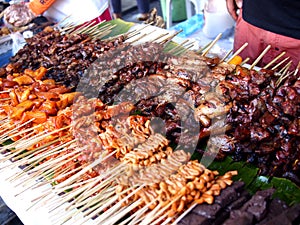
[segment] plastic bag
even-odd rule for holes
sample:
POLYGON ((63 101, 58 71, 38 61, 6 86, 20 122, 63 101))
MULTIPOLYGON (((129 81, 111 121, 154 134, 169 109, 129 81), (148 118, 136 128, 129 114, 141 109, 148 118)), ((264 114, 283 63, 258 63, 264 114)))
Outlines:
POLYGON ((25 39, 21 33, 20 32, 16 32, 9 35, 11 36, 13 42, 12 47, 12 54, 15 55, 26 43, 25 39))

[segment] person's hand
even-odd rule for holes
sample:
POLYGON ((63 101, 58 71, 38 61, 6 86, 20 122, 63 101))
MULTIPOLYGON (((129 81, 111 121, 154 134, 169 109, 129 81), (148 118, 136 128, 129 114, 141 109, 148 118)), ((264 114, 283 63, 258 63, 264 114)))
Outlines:
POLYGON ((4 10, 4 21, 10 25, 17 27, 23 26, 27 24, 33 20, 36 17, 33 12, 29 9, 28 4, 29 3, 18 3, 10 6, 4 10))
POLYGON ((240 0, 226 0, 227 9, 229 13, 235 21, 236 19, 237 21, 238 16, 237 11, 238 9, 242 8, 242 2, 244 1, 240 0))

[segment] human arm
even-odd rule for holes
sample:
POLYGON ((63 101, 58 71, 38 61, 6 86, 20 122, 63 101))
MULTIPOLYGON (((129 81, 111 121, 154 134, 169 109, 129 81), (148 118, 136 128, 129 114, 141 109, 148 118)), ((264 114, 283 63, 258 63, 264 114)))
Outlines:
POLYGON ((226 0, 226 3, 227 9, 229 13, 235 21, 236 19, 237 21, 238 15, 237 10, 243 7, 242 6, 243 1, 241 0, 226 0))
POLYGON ((33 19, 37 16, 41 14, 49 8, 56 0, 34 0, 28 3, 20 3, 14 4, 5 9, 4 13, 4 17, 5 21, 9 24, 17 27, 22 26, 27 24, 33 19))

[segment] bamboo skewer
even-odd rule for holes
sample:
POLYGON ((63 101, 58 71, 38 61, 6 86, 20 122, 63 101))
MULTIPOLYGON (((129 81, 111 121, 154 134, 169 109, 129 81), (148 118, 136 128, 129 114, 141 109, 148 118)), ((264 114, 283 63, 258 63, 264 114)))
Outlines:
POLYGON ((135 30, 129 31, 124 35, 126 35, 128 39, 139 34, 140 34, 140 32, 150 26, 150 24, 145 24, 147 25, 142 26, 139 28, 135 30))
POLYGON ((21 131, 17 131, 5 134, 6 137, 7 135, 6 139, 4 136, 3 139, 1 135, 0 139, 0 143, 2 143, 8 140, 24 134, 36 129, 42 126, 43 125, 39 125, 32 127, 21 131))
MULTIPOLYGON (((30 171, 31 169, 35 167, 35 165, 34 164, 30 164, 30 165, 24 168, 20 174, 16 174, 9 179, 11 182, 19 178, 19 176, 20 176, 24 173, 26 173, 30 171)), ((53 149, 52 151, 56 151, 60 149, 63 146, 69 144, 67 143, 64 144, 59 146, 53 149)), ((37 152, 37 153, 41 152, 40 153, 44 151, 45 150, 43 147, 42 149, 38 149, 37 152)), ((36 162, 40 162, 44 159, 43 158, 40 160, 33 161, 36 162)), ((34 153, 36 154, 34 150, 32 150, 31 153, 34 154, 34 153)), ((22 165, 21 163, 18 165, 22 165)))
POLYGON ((112 29, 116 27, 118 25, 114 25, 110 27, 103 31, 99 31, 99 33, 95 35, 93 35, 93 38, 96 39, 101 39, 107 35, 108 35, 110 34, 112 29))
POLYGON ((291 61, 286 65, 284 65, 286 66, 282 68, 279 73, 282 73, 278 80, 277 79, 276 86, 278 87, 282 81, 288 77, 289 76, 291 75, 289 73, 286 75, 287 72, 292 63, 292 61, 291 61))
MULTIPOLYGON (((48 156, 50 156, 56 153, 56 151, 60 149, 68 146, 77 141, 78 140, 74 139, 70 141, 57 146, 54 148, 50 150, 46 149, 48 147, 58 142, 60 142, 60 139, 56 139, 43 145, 31 151, 26 152, 18 156, 13 158, 15 160, 21 160, 19 161, 23 164, 29 164, 31 159, 33 161, 38 161, 38 159, 42 159, 48 156)), ((70 137, 67 135, 62 138, 70 137)))
POLYGON ((167 39, 163 40, 160 44, 164 45, 168 45, 166 44, 168 43, 176 36, 180 33, 184 31, 182 30, 178 30, 180 31, 177 31, 170 35, 167 39))
POLYGON ((195 45, 193 44, 195 43, 190 43, 189 45, 183 46, 185 47, 174 54, 176 55, 180 55, 186 52, 195 45))
POLYGON ((250 67, 249 69, 252 70, 258 63, 263 57, 271 47, 271 45, 268 45, 264 50, 257 58, 250 67))
MULTIPOLYGON (((103 221, 103 225, 111 225, 115 223, 115 221, 118 221, 119 220, 129 213, 134 209, 138 207, 142 202, 142 200, 140 199, 134 202, 130 205, 128 206, 124 209, 122 209, 115 213, 116 216, 109 218, 105 221, 103 221)), ((100 224, 102 224, 101 222, 100 224)))
POLYGON ((76 29, 69 34, 77 34, 81 33, 87 28, 93 25, 95 25, 93 24, 97 21, 91 21, 89 22, 85 23, 87 24, 78 25, 78 27, 80 28, 76 29))
POLYGON ((151 33, 146 33, 144 34, 143 34, 132 41, 129 42, 132 44, 136 42, 149 35, 151 33))
POLYGON ((286 54, 286 52, 283 52, 276 57, 270 62, 265 66, 264 65, 263 69, 267 69, 268 68, 280 58, 286 54))
POLYGON ((129 224, 135 224, 140 221, 138 220, 144 217, 146 212, 147 211, 149 210, 149 206, 156 202, 157 200, 158 199, 154 199, 154 200, 150 202, 144 206, 140 209, 138 210, 128 218, 120 223, 119 225, 124 225, 129 223, 130 220, 132 222, 129 224))
POLYGON ((82 188, 74 189, 68 193, 69 194, 63 196, 62 198, 58 199, 56 199, 58 200, 51 203, 53 204, 48 204, 50 209, 49 208, 49 213, 53 211, 59 207, 67 202, 69 202, 73 199, 78 195, 79 195, 84 191, 81 189, 87 188, 85 187, 89 185, 89 183, 85 184, 82 188))
POLYGON ((240 65, 242 66, 247 63, 250 59, 248 56, 246 59, 242 61, 240 65))
MULTIPOLYGON (((143 188, 144 188, 144 185, 141 186, 133 191, 128 195, 120 201, 119 201, 114 205, 98 217, 97 220, 98 223, 102 222, 106 219, 114 214, 116 210, 120 209, 123 203, 128 200, 128 199, 134 195, 143 188)), ((101 207, 97 209, 87 218, 89 218, 92 214, 92 217, 91 218, 96 215, 100 212, 102 212, 105 208, 101 207)), ((108 203, 110 203, 108 206, 112 204, 118 200, 118 196, 114 196, 108 203)), ((128 191, 130 191, 135 187, 131 187, 126 190, 122 191, 122 193, 128 193, 128 191)))
MULTIPOLYGON (((25 126, 35 120, 34 119, 34 118, 22 124, 17 125, 16 127, 7 132, 4 132, 6 133, 0 136, 0 140, 4 139, 3 138, 3 135, 6 137, 7 137, 11 134, 15 132, 18 132, 18 130, 25 126)), ((8 121, 8 125, 12 126, 11 125, 8 121)))
POLYGON ((290 67, 292 63, 292 60, 291 60, 277 73, 285 75, 284 74, 286 73, 283 73, 287 70, 286 69, 290 67))
POLYGON ((170 50, 167 52, 170 53, 170 54, 175 52, 176 51, 178 50, 176 49, 180 49, 184 47, 182 46, 190 41, 187 39, 185 40, 181 43, 170 50))
POLYGON ((244 43, 231 57, 225 62, 228 63, 233 59, 233 58, 241 53, 248 45, 247 41, 246 43, 244 43))
POLYGON ((115 195, 115 188, 113 185, 109 184, 106 185, 108 186, 102 187, 95 187, 90 189, 90 191, 86 192, 86 190, 83 191, 80 197, 82 198, 80 200, 76 198, 72 204, 67 208, 68 210, 73 209, 75 209, 81 207, 82 212, 83 211, 86 210, 91 207, 89 206, 97 203, 97 204, 107 200, 110 197, 114 195, 115 195), (91 199, 91 196, 97 192, 101 190, 101 194, 99 196, 95 196, 95 197, 91 199))
POLYGON ((220 63, 224 62, 227 57, 233 52, 233 49, 231 49, 231 50, 227 52, 225 56, 220 60, 220 63))
POLYGON ((217 42, 221 37, 222 35, 222 33, 220 33, 208 46, 204 51, 203 50, 202 56, 205 56, 217 42))
POLYGON ((300 61, 299 61, 297 66, 294 72, 295 77, 298 73, 300 68, 300 61))
MULTIPOLYGON (((43 169, 39 167, 38 171, 32 171, 32 172, 29 177, 24 180, 21 182, 15 185, 16 187, 20 185, 26 186, 28 183, 29 182, 33 180, 37 180, 47 178, 47 176, 51 175, 51 173, 53 173, 55 168, 52 168, 47 171, 47 169, 41 170, 43 169)), ((64 165, 64 164, 77 158, 83 153, 78 153, 78 154, 74 156, 69 159, 68 159, 64 162, 58 165, 60 166, 64 165)), ((69 156, 75 153, 70 153, 67 155, 64 156, 67 157, 71 157, 69 156)), ((51 161, 52 163, 52 160, 48 160, 51 161)), ((43 165, 42 163, 41 165, 43 165)))
POLYGON ((195 203, 193 204, 179 216, 177 218, 171 225, 175 225, 184 217, 199 204, 195 203))
MULTIPOLYGON (((73 176, 69 178, 63 182, 57 185, 56 188, 60 188, 68 186, 69 184, 73 182, 78 178, 91 169, 102 162, 102 161, 106 160, 106 156, 105 158, 101 159, 103 158, 98 159, 94 162, 88 165, 81 171, 73 176)), ((120 164, 116 166, 116 169, 122 169, 120 168, 124 167, 124 164, 120 164)), ((99 175, 105 177, 106 174, 102 175, 99 175)), ((109 174, 110 172, 110 171, 106 173, 109 174)))
POLYGON ((288 60, 290 57, 287 57, 280 62, 275 65, 271 70, 275 70, 288 60))
POLYGON ((66 21, 72 16, 70 15, 69 15, 65 17, 56 24, 55 25, 54 27, 58 27, 59 26, 66 21))
POLYGON ((158 36, 151 40, 150 41, 150 42, 154 42, 160 39, 161 38, 166 36, 170 34, 169 33, 166 33, 162 34, 158 36))

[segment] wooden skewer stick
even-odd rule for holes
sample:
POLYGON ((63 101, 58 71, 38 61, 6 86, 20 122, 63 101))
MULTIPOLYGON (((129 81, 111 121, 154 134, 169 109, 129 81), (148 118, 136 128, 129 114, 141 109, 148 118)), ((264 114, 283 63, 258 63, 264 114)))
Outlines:
POLYGON ((100 207, 95 210, 94 213, 90 214, 89 216, 85 216, 85 218, 83 222, 80 224, 83 224, 89 220, 91 219, 99 213, 104 211, 103 210, 107 208, 117 201, 118 200, 118 196, 113 196, 112 198, 100 207))
POLYGON ((19 192, 14 195, 16 197, 20 195, 26 191, 29 191, 27 190, 32 189, 40 187, 48 183, 49 182, 43 181, 41 182, 35 182, 31 185, 26 187, 26 188, 19 192))
POLYGON ((192 210, 199 204, 195 203, 193 204, 179 216, 171 225, 175 225, 183 218, 192 210))
POLYGON ((11 132, 9 136, 9 137, 2 139, 4 138, 0 137, 1 141, 4 140, 2 141, 6 141, 8 140, 24 134, 36 129, 42 126, 43 125, 36 125, 38 126, 31 127, 27 129, 20 131, 16 130, 15 132, 11 132), (15 134, 12 134, 13 133, 15 134))
MULTIPOLYGON (((61 219, 60 219, 56 221, 58 222, 62 222, 59 224, 64 224, 68 222, 68 221, 76 216, 81 213, 81 211, 76 209, 74 210, 77 210, 73 213, 70 213, 70 214, 66 216, 65 214, 64 217, 61 219)), ((93 202, 95 203, 89 206, 90 208, 88 209, 92 208, 100 206, 100 205, 97 204, 97 202, 93 202)), ((57 219, 57 216, 55 216, 56 218, 57 219)), ((68 209, 67 212, 69 211, 68 209)), ((52 214, 55 215, 57 214, 52 214)), ((54 224, 56 224, 55 222, 54 224)))
MULTIPOLYGON (((134 190, 124 198, 123 199, 119 201, 106 211, 98 217, 97 222, 100 223, 100 222, 104 223, 105 219, 106 220, 113 215, 115 215, 117 210, 118 211, 121 208, 124 203, 137 193, 144 188, 145 185, 143 185, 138 188, 134 190)), ((125 190, 122 192, 127 193, 132 189, 132 188, 129 188, 129 190, 125 190)))
POLYGON ((109 24, 107 24, 99 28, 99 27, 97 23, 90 32, 87 33, 92 36, 95 35, 105 32, 107 30, 113 28, 111 27, 114 27, 109 24))
POLYGON ((170 54, 175 52, 176 51, 178 50, 176 49, 180 49, 184 47, 182 46, 190 41, 187 39, 185 40, 181 43, 170 50, 167 52, 170 53, 170 54))
POLYGON ((61 167, 71 161, 79 157, 79 156, 83 153, 79 151, 81 150, 77 151, 71 152, 59 157, 52 160, 49 160, 42 164, 32 169, 31 176, 34 177, 45 176, 45 177, 53 172, 57 169, 61 167), (47 165, 44 165, 45 164, 47 165))
MULTIPOLYGON (((280 74, 285 73, 283 72, 287 70, 285 69, 288 68, 291 66, 292 62, 292 60, 291 60, 282 68, 281 69, 278 73, 280 74)), ((283 74, 283 75, 284 75, 285 74, 283 74)))
MULTIPOLYGON (((20 163, 25 164, 29 164, 30 160, 34 162, 40 159, 44 159, 45 157, 50 156, 54 154, 60 149, 68 146, 76 142, 76 139, 63 143, 60 144, 54 148, 50 150, 47 149, 47 147, 56 143, 61 142, 60 138, 52 141, 48 142, 41 146, 30 151, 28 151, 13 158, 16 160, 20 159, 20 163)), ((69 135, 67 135, 63 137, 69 137, 69 135)))
POLYGON ((196 51, 196 53, 200 54, 201 53, 207 48, 208 48, 209 45, 211 45, 212 41, 211 41, 208 43, 203 47, 196 51))
POLYGON ((276 65, 270 70, 275 70, 288 60, 290 57, 286 57, 286 58, 281 61, 282 62, 277 63, 277 65, 276 65))
POLYGON ((294 73, 295 77, 298 73, 300 68, 300 61, 299 61, 295 71, 294 73))
POLYGON ((138 37, 135 39, 131 41, 129 39, 128 41, 132 44, 140 40, 150 34, 151 33, 145 33, 143 34, 142 34, 138 37))
MULTIPOLYGON (((7 136, 15 132, 18 132, 20 129, 33 121, 34 121, 34 118, 22 124, 17 125, 16 127, 12 129, 8 132, 7 132, 3 135, 7 136)), ((2 139, 2 135, 0 138, 2 139)), ((11 124, 8 125, 12 126, 11 124)))
MULTIPOLYGON (((38 166, 39 168, 39 170, 31 173, 27 179, 23 180, 15 185, 16 187, 20 185, 25 186, 27 186, 28 182, 32 181, 33 180, 37 180, 47 178, 47 176, 49 176, 54 172, 56 168, 54 168, 48 169, 47 167, 44 169, 40 168, 40 166, 38 166)), ((72 157, 71 156, 71 155, 75 153, 72 152, 72 154, 70 152, 67 156, 66 154, 65 157, 70 157, 72 158, 68 158, 65 162, 58 164, 60 167, 65 164, 77 158, 82 154, 81 152, 76 155, 72 157)), ((51 161, 53 160, 48 160, 51 161)), ((53 161, 55 161, 54 159, 53 161)), ((34 169, 36 169, 35 167, 34 169)))
POLYGON ((113 27, 109 24, 107 24, 101 27, 100 28, 100 24, 99 23, 94 25, 90 27, 89 27, 82 32, 82 33, 89 34, 90 34, 98 30, 100 30, 105 27, 113 27))
POLYGON ((205 56, 217 42, 222 36, 222 33, 220 33, 211 43, 210 45, 209 43, 209 45, 204 51, 202 54, 202 56, 205 56))
MULTIPOLYGON (((116 166, 111 168, 108 172, 108 173, 103 172, 103 174, 100 174, 98 177, 98 179, 102 180, 110 178, 108 175, 109 173, 113 172, 118 169, 120 169, 120 164, 118 163, 117 162, 116 166)), ((60 188, 59 185, 56 185, 54 188, 54 192, 55 190, 58 194, 59 193, 65 190, 70 188, 70 185, 66 186, 63 186, 63 184, 60 188)), ((107 159, 109 157, 113 155, 114 154, 108 154, 110 155, 103 157, 105 158, 102 158, 103 161, 107 159)), ((84 165, 84 167, 82 168, 91 167, 90 165, 84 165)), ((102 162, 99 156, 99 165, 102 162)), ((104 184, 103 182, 100 184, 104 184)), ((120 171, 119 171, 120 173, 122 172, 120 171)))
POLYGON ((75 189, 74 189, 71 191, 66 195, 60 196, 60 198, 54 201, 52 201, 52 204, 50 204, 48 203, 49 208, 50 206, 49 213, 52 212, 64 204, 71 201, 72 199, 76 198, 76 196, 81 194, 83 190, 82 189, 89 185, 88 183, 83 186, 83 187, 75 189))
POLYGON ((2 90, 1 92, 0 90, 0 94, 7 93, 11 92, 9 91, 11 90, 2 90))
POLYGON ((136 208, 140 205, 141 205, 142 201, 141 199, 140 199, 125 207, 126 208, 121 208, 121 210, 120 210, 116 212, 115 212, 114 216, 108 218, 107 220, 103 221, 103 225, 109 225, 114 224, 114 222, 119 220, 136 208))
MULTIPOLYGON (((22 176, 23 173, 28 173, 28 172, 36 167, 35 164, 31 164, 29 165, 22 170, 20 174, 14 174, 13 176, 9 178, 10 182, 14 181, 15 180, 19 179, 19 176, 22 176)), ((59 149, 62 147, 60 146, 57 147, 51 151, 57 150, 55 149, 59 149)), ((42 158, 39 162, 39 160, 35 161, 37 163, 41 162, 43 160, 42 158)), ((21 163, 18 165, 22 165, 21 163)), ((43 148, 42 150, 44 150, 43 148)), ((34 152, 33 153, 34 155, 34 152)))
POLYGON ((26 143, 20 143, 14 147, 17 149, 21 149, 24 150, 32 146, 32 145, 36 144, 49 136, 58 132, 61 131, 65 130, 70 128, 72 126, 66 126, 61 128, 50 132, 46 130, 46 131, 43 132, 35 137, 29 138, 28 140, 24 141, 26 143), (50 133, 47 133, 48 132, 50 133))
POLYGON ((147 28, 151 25, 149 24, 145 24, 147 25, 144 25, 139 28, 135 30, 129 31, 124 35, 126 35, 128 39, 132 37, 138 35, 136 34, 140 34, 140 32, 146 28, 147 28))
POLYGON ((177 31, 172 34, 164 40, 163 40, 159 43, 166 46, 167 44, 168 43, 176 36, 180 33, 184 31, 182 30, 178 30, 180 31, 177 31))
POLYGON ((144 206, 140 209, 138 210, 133 214, 125 220, 120 223, 119 225, 125 225, 129 223, 130 220, 132 222, 129 224, 136 224, 144 218, 146 211, 150 210, 149 209, 149 206, 153 204, 158 200, 156 199, 153 200, 144 206))
POLYGON ((193 44, 195 43, 191 43, 188 45, 184 46, 184 48, 176 52, 175 55, 180 55, 186 52, 195 45, 193 44))
MULTIPOLYGON (((160 217, 155 220, 156 221, 154 221, 150 223, 155 225, 156 224, 164 225, 166 224, 164 223, 160 222, 168 216, 166 213, 164 214, 160 217)), ((168 220, 169 219, 173 219, 172 218, 168 218, 168 219, 166 219, 165 223, 167 220, 168 223, 168 220)))
MULTIPOLYGON (((19 154, 21 154, 22 151, 16 150, 14 149, 16 145, 24 140, 26 140, 26 138, 31 136, 34 135, 35 132, 33 130, 32 132, 27 135, 26 135, 20 139, 15 142, 12 143, 4 146, 2 146, 2 151, 0 151, 0 153, 3 153, 4 158, 0 159, 0 162, 11 160, 13 160, 11 159, 19 154), (3 152, 7 150, 9 150, 5 153, 4 154, 3 152)), ((14 164, 16 164, 15 162, 14 164)))
POLYGON ((95 35, 93 35, 93 38, 96 39, 101 39, 106 36, 110 34, 113 28, 114 28, 118 25, 115 25, 111 26, 105 30, 103 31, 99 31, 99 34, 95 35))
POLYGON ((283 68, 282 69, 282 74, 279 78, 276 83, 276 87, 278 87, 282 81, 286 79, 289 75, 289 72, 286 76, 285 74, 286 74, 288 70, 291 65, 292 61, 291 61, 283 68))
POLYGON ((82 210, 83 211, 91 207, 89 205, 93 205, 97 202, 98 203, 104 202, 112 196, 115 195, 115 189, 116 183, 112 183, 114 184, 107 184, 106 186, 100 185, 102 186, 101 188, 97 185, 92 188, 91 183, 87 189, 83 191, 81 195, 79 200, 76 196, 76 199, 72 202, 74 203, 65 209, 69 210, 72 209, 81 208, 82 210), (95 196, 92 199, 91 196, 95 196), (97 192, 97 195, 93 195, 96 194, 97 192), (85 191, 88 190, 90 191, 85 191))
MULTIPOLYGON (((38 148, 37 154, 34 155, 28 159, 24 160, 23 160, 25 164, 34 164, 42 162, 45 158, 49 157, 54 156, 68 150, 68 148, 66 148, 77 141, 78 140, 74 140, 74 139, 67 142, 61 143, 59 145, 52 149, 43 148, 43 147, 39 150, 38 148)), ((60 139, 55 139, 57 140, 53 140, 53 144, 57 142, 58 144, 60 141, 60 139)), ((79 150, 75 150, 72 152, 76 152, 80 151, 80 149, 79 150)), ((49 144, 50 147, 51 143, 51 141, 49 144)), ((42 163, 45 165, 46 161, 45 163, 42 163)))
POLYGON ((157 207, 159 210, 157 213, 156 210, 152 210, 145 218, 140 225, 148 225, 149 223, 153 224, 151 222, 157 218, 160 219, 159 216, 164 213, 167 209, 171 207, 171 205, 182 197, 182 195, 179 195, 177 196, 165 206, 161 208, 161 207, 159 204, 157 207))
MULTIPOLYGON (((90 164, 86 166, 83 170, 73 176, 69 178, 63 182, 57 185, 56 188, 60 188, 68 186, 69 184, 73 182, 88 171, 89 170, 96 166, 108 158, 110 156, 104 158, 100 158, 96 160, 90 164)), ((124 164, 119 163, 121 164, 117 165, 115 169, 122 169, 123 166, 124 168, 124 164)), ((109 174, 111 172, 109 171, 108 170, 107 174, 105 173, 101 174, 100 176, 106 175, 109 174)))
MULTIPOLYGON (((35 155, 35 154, 39 155, 38 154, 47 150, 44 149, 49 146, 56 143, 57 141, 58 140, 54 140, 51 142, 46 145, 45 145, 31 151, 28 151, 20 155, 29 155, 26 157, 31 157, 35 155)), ((14 165, 19 166, 21 166, 26 165, 21 171, 27 173, 28 172, 33 168, 36 166, 34 165, 27 165, 28 163, 26 163, 26 159, 22 158, 21 160, 15 161, 14 160, 14 165)), ((14 157, 13 159, 15 159, 14 157)))
POLYGON ((250 59, 248 56, 245 60, 244 59, 240 65, 242 66, 247 63, 250 59))
POLYGON ((56 24, 55 25, 54 27, 58 27, 60 25, 72 16, 70 15, 69 15, 65 17, 56 24))
POLYGON ((44 145, 30 151, 28 151, 19 155, 23 158, 16 163, 13 164, 16 164, 18 166, 30 164, 28 165, 21 171, 28 172, 33 168, 35 167, 34 163, 31 164, 29 163, 29 159, 34 159, 33 162, 38 163, 44 160, 46 158, 41 156, 45 155, 45 156, 54 152, 58 152, 58 150, 72 143, 72 141, 65 143, 61 144, 50 150, 49 151, 47 147, 60 141, 59 139, 56 139, 52 141, 47 143, 44 145))
POLYGON ((0 120, 0 129, 2 126, 1 125, 10 121, 8 118, 9 117, 6 117, 0 120))
POLYGON ((64 32, 68 33, 73 32, 71 31, 79 25, 72 23, 74 22, 69 22, 71 23, 66 24, 64 27, 60 29, 60 32, 64 32))
POLYGON ((170 34, 168 33, 163 33, 165 34, 160 34, 160 35, 151 40, 150 41, 150 42, 154 42, 160 39, 161 38, 166 36, 170 34))
POLYGON ((114 198, 115 194, 115 192, 113 192, 109 193, 101 194, 102 199, 101 200, 96 196, 91 197, 89 202, 81 208, 79 212, 83 212, 84 210, 84 215, 87 216, 89 216, 93 214, 98 208, 103 206, 103 205, 107 204, 108 201, 110 201, 110 199, 114 198))
MULTIPOLYGON (((77 196, 73 203, 73 206, 69 207, 71 208, 73 207, 78 208, 82 206, 86 203, 90 201, 89 198, 98 192, 102 194, 105 193, 110 192, 110 190, 111 186, 112 186, 116 185, 114 176, 112 176, 105 179, 103 180, 101 177, 94 181, 89 183, 89 188, 85 188, 83 191, 81 196, 77 196)), ((97 199, 101 200, 102 197, 98 195, 97 198, 97 199)), ((113 186, 113 191, 115 188, 113 186)))
POLYGON ((91 197, 90 201, 85 205, 81 208, 79 209, 81 210, 77 212, 84 212, 84 216, 86 217, 91 215, 99 208, 108 203, 111 199, 115 197, 115 193, 108 193, 110 194, 105 194, 101 195, 102 197, 102 199, 100 200, 95 196, 91 197))
POLYGON ((71 34, 80 34, 86 30, 88 28, 96 23, 96 21, 92 21, 88 22, 84 24, 78 25, 79 28, 74 30, 74 31, 71 32, 71 34))
POLYGON ((225 62, 229 63, 233 58, 241 53, 248 45, 247 41, 246 43, 244 43, 231 57, 225 62))
POLYGON ((252 70, 258 63, 263 57, 271 47, 271 45, 268 45, 264 50, 257 58, 250 67, 249 70, 252 70))
POLYGON ((280 58, 286 54, 286 52, 283 52, 276 57, 270 62, 265 66, 264 65, 263 69, 267 69, 268 68, 280 58))
POLYGON ((225 62, 225 60, 233 51, 233 49, 231 49, 231 50, 227 52, 225 56, 220 60, 220 62, 221 64, 224 60, 225 62))

